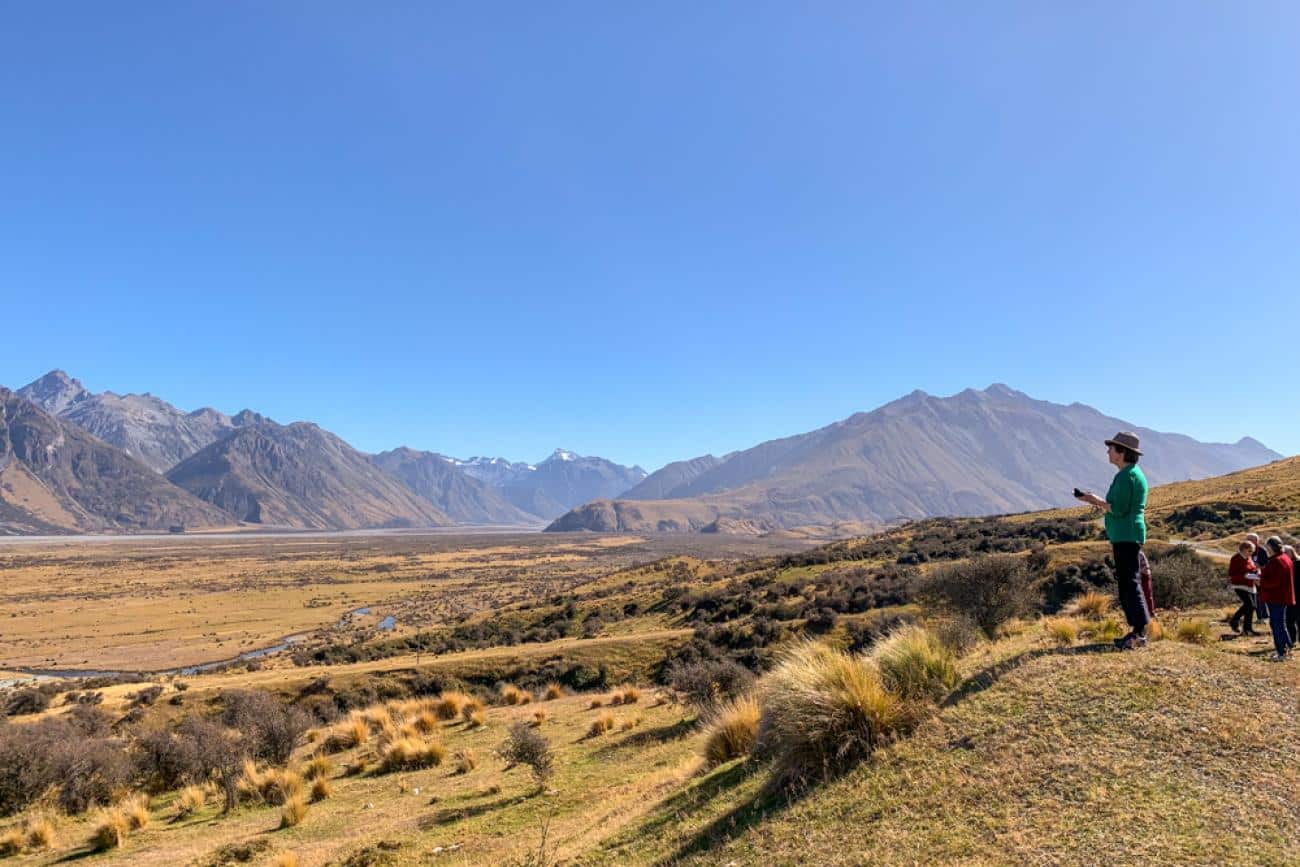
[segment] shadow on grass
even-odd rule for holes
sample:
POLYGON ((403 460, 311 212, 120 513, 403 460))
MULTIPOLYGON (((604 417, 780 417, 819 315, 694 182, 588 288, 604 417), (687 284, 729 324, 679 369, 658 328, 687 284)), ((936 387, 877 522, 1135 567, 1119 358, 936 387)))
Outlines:
POLYGON ((1038 659, 1050 656, 1071 656, 1110 652, 1117 652, 1113 644, 1101 642, 1069 647, 1042 648, 1024 652, 980 671, 967 678, 951 693, 938 704, 940 708, 949 708, 992 687, 1005 676, 1023 665, 1038 659))
POLYGON ((662 744, 689 736, 696 728, 696 720, 692 718, 688 719, 683 718, 675 723, 641 730, 631 734, 616 743, 611 744, 611 749, 637 748, 652 744, 662 744))
POLYGON ((511 796, 476 805, 440 809, 427 816, 420 817, 416 824, 421 831, 427 831, 440 826, 466 819, 474 818, 524 801, 528 796, 511 796))

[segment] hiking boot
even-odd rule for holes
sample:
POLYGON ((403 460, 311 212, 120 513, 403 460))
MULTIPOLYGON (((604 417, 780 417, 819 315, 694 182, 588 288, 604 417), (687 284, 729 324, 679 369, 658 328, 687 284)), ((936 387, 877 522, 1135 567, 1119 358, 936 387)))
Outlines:
POLYGON ((1125 651, 1136 649, 1139 645, 1139 637, 1132 633, 1121 638, 1115 640, 1115 645, 1118 650, 1125 651))
POLYGON ((1273 662, 1283 662, 1287 660, 1287 655, 1274 653, 1268 659, 1268 661, 1273 662))

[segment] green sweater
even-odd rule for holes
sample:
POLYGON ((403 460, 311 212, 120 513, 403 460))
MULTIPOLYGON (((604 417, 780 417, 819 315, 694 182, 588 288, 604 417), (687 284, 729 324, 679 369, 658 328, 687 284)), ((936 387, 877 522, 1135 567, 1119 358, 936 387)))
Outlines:
POLYGON ((1111 508, 1104 516, 1104 523, 1107 536, 1111 542, 1129 542, 1144 543, 1146 539, 1145 510, 1148 492, 1148 484, 1144 475, 1137 465, 1133 464, 1125 467, 1116 473, 1105 499, 1111 508))

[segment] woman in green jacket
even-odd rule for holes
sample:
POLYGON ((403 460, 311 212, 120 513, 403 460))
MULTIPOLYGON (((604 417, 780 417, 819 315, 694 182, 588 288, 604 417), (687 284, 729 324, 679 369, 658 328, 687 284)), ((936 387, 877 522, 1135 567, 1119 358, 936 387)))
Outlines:
POLYGON ((1139 438, 1132 432, 1122 432, 1104 443, 1108 446, 1108 459, 1118 470, 1104 499, 1090 492, 1079 492, 1078 498, 1103 510, 1106 534, 1112 545, 1120 601, 1131 632, 1114 642, 1119 649, 1133 649, 1146 643, 1146 631, 1150 618, 1139 584, 1139 554, 1146 539, 1145 510, 1149 485, 1137 464, 1141 455, 1139 438))

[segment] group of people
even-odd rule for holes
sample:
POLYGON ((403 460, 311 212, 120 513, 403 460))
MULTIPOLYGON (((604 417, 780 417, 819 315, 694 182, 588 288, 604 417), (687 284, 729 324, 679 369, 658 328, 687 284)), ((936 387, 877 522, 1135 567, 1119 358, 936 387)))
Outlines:
POLYGON ((1251 635, 1259 635, 1253 628, 1253 618, 1268 619, 1275 647, 1274 659, 1279 661, 1287 658, 1291 648, 1300 643, 1300 610, 1297 605, 1300 576, 1296 569, 1296 550, 1277 536, 1269 537, 1262 545, 1257 534, 1247 534, 1229 563, 1229 584, 1242 603, 1228 621, 1233 631, 1251 635))
MULTIPOLYGON (((1106 441, 1109 462, 1118 469, 1105 498, 1090 492, 1076 490, 1075 497, 1102 510, 1107 538, 1111 541, 1120 600, 1130 632, 1114 642, 1120 650, 1130 650, 1145 645, 1154 604, 1151 589, 1151 572, 1141 548, 1146 540, 1145 511, 1149 486, 1138 464, 1141 453, 1138 435, 1122 431, 1106 441)), ((1285 661, 1291 648, 1300 644, 1300 607, 1296 606, 1300 590, 1297 586, 1296 551, 1276 535, 1261 543, 1257 534, 1249 534, 1229 564, 1229 582, 1242 604, 1228 621, 1235 633, 1242 625, 1247 636, 1260 634, 1253 629, 1254 616, 1269 620, 1275 649, 1272 660, 1285 661)))

